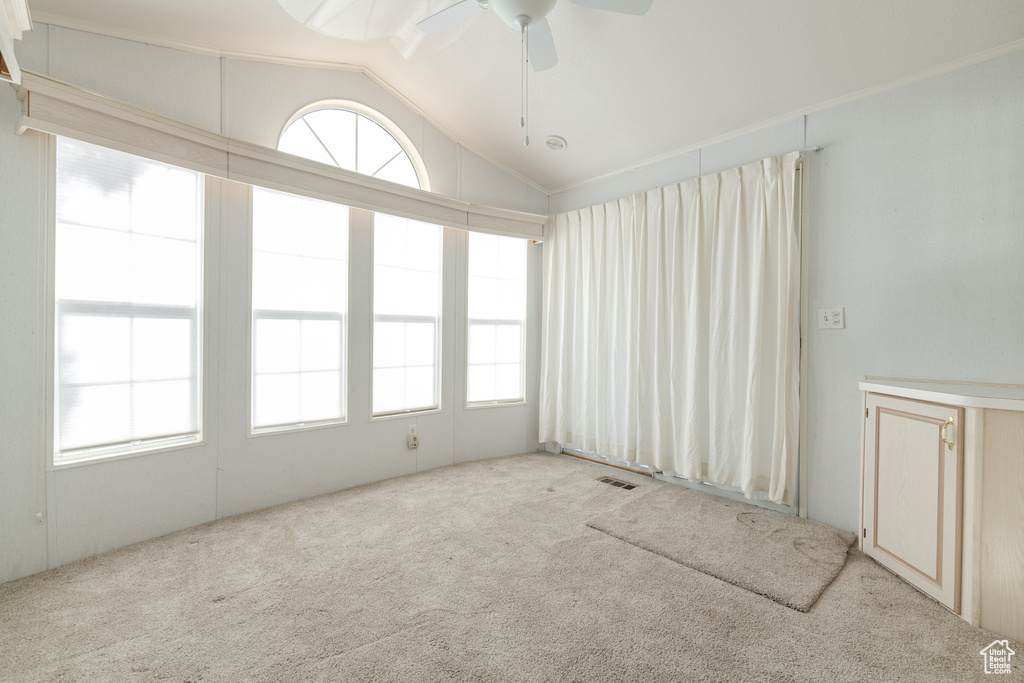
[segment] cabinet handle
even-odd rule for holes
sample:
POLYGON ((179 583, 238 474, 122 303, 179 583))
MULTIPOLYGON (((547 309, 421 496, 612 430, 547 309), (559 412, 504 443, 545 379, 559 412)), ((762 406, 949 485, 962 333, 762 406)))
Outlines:
POLYGON ((941 430, 941 437, 943 442, 945 443, 949 450, 953 450, 954 444, 946 438, 947 432, 948 427, 954 424, 954 418, 950 417, 943 426, 941 430))

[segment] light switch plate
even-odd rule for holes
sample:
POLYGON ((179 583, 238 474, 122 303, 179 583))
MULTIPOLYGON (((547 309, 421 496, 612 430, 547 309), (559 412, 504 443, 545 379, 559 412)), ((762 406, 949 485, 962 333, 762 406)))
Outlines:
POLYGON ((845 327, 845 319, 844 308, 838 308, 818 309, 818 329, 840 329, 845 327))

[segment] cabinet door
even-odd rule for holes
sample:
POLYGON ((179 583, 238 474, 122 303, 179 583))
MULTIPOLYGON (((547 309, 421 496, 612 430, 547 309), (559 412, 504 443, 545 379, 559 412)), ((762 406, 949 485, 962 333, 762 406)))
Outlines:
POLYGON ((876 394, 868 394, 864 447, 863 549, 867 554, 955 612, 960 613, 960 581, 962 502, 962 450, 960 434, 964 420, 963 408, 902 399, 876 394))

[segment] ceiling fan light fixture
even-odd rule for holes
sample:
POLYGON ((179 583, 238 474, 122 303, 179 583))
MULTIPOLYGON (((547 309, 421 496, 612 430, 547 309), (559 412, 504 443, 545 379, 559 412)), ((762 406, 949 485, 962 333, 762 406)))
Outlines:
POLYGON ((535 24, 545 17, 554 7, 556 0, 490 0, 490 7, 500 19, 510 26, 521 30, 520 24, 522 16, 528 20, 524 24, 535 24))

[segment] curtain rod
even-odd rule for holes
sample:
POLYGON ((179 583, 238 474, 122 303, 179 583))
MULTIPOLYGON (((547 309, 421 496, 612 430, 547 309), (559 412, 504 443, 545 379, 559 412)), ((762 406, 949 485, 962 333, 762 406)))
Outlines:
POLYGON ((800 150, 800 154, 796 160, 795 171, 801 171, 803 162, 810 157, 810 155, 824 151, 827 148, 823 146, 816 146, 816 147, 803 150, 800 150))

